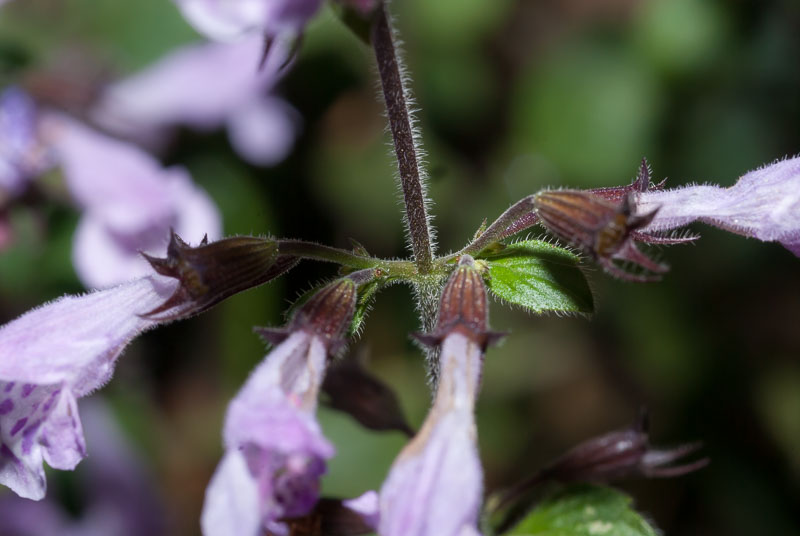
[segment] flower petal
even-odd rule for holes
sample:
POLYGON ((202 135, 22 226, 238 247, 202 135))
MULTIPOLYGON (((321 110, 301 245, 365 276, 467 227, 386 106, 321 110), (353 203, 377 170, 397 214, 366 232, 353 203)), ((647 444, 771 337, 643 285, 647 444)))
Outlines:
POLYGON ((377 492, 373 490, 369 490, 358 497, 351 499, 342 501, 343 506, 359 514, 366 523, 373 529, 377 529, 379 522, 379 497, 377 492))
POLYGON ((128 135, 167 125, 186 124, 202 129, 211 129, 221 125, 230 114, 244 103, 256 100, 277 81, 279 67, 286 62, 288 51, 283 44, 277 42, 268 55, 266 64, 258 68, 263 55, 264 42, 260 35, 232 44, 208 43, 184 46, 167 55, 151 66, 128 78, 111 85, 105 92, 94 113, 97 118, 116 132, 128 135))
POLYGON ((249 470, 241 451, 231 450, 224 455, 212 478, 206 491, 204 505, 201 517, 201 527, 204 536, 227 535, 256 536, 261 528, 258 487, 249 470))
POLYGON ((403 450, 395 462, 380 492, 381 506, 379 532, 382 536, 398 536, 412 534, 416 536, 461 536, 476 528, 482 499, 483 475, 477 450, 473 408, 481 370, 482 354, 478 344, 456 330, 446 337, 442 344, 441 378, 434 405, 418 435, 403 450))
POLYGON ((220 40, 233 40, 249 33, 275 35, 283 32, 300 33, 308 20, 317 12, 322 0, 174 0, 189 23, 199 32, 213 39, 220 40))
POLYGON ((178 283, 172 279, 153 275, 109 289, 78 296, 66 296, 32 310, 0 328, 0 380, 36 384, 55 384, 65 382, 74 388, 77 396, 82 396, 104 384, 111 375, 115 360, 130 340, 157 323, 141 318, 137 314, 159 305, 174 292, 178 283))
POLYGON ((228 130, 231 143, 239 154, 250 163, 265 166, 272 165, 283 160, 290 150, 293 144, 297 127, 297 112, 284 101, 273 97, 249 102, 231 114, 228 120, 228 130))
MULTIPOLYGON (((281 518, 304 515, 313 507, 318 497, 319 479, 325 470, 325 461, 333 456, 334 448, 324 437, 314 417, 317 396, 324 373, 327 357, 326 345, 321 338, 303 330, 294 332, 272 351, 255 370, 230 405, 224 428, 226 454, 206 496, 203 518, 205 536, 232 534, 220 527, 231 527, 241 515, 238 499, 251 506, 253 485, 257 490, 257 502, 254 510, 265 527, 281 518), (241 480, 241 460, 245 464, 251 483, 241 487, 241 492, 232 488, 227 496, 218 492, 226 483, 241 480)), ((254 534, 249 528, 236 534, 254 534)))
POLYGON ((37 114, 35 105, 30 97, 22 91, 12 86, 0 92, 0 191, 16 196, 24 189, 28 180, 45 169, 47 164, 43 149, 39 144, 36 124, 37 114))
POLYGON ((134 146, 102 135, 66 117, 52 114, 45 117, 45 138, 51 145, 62 167, 71 193, 86 212, 76 235, 73 259, 79 275, 88 287, 105 287, 150 273, 149 266, 139 258, 138 251, 154 253, 163 249, 167 242, 170 228, 174 228, 190 241, 199 242, 206 233, 213 240, 221 235, 221 222, 218 210, 205 192, 197 187, 185 171, 178 168, 163 169, 153 158, 134 146))
POLYGON ((110 289, 81 296, 66 296, 31 311, 0 328, 0 482, 24 497, 41 499, 46 491, 42 461, 61 469, 72 469, 85 455, 83 434, 75 400, 102 386, 111 376, 117 358, 130 340, 157 323, 141 318, 138 314, 164 301, 176 289, 177 281, 157 276, 150 276, 110 289))
POLYGON ((747 173, 733 186, 726 188, 710 185, 694 185, 675 189, 645 192, 638 194, 637 213, 642 214, 659 208, 654 218, 644 231, 663 231, 683 226, 695 221, 701 221, 735 233, 765 241, 778 241, 796 255, 800 256, 800 157, 780 161, 747 173))

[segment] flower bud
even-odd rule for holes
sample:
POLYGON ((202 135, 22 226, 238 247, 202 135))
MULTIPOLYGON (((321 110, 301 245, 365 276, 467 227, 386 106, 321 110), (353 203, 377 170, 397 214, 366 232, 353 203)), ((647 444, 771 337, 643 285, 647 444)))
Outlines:
POLYGON ((198 248, 190 246, 172 231, 166 258, 156 258, 142 254, 157 273, 180 280, 180 285, 173 295, 162 305, 142 315, 157 320, 171 320, 188 317, 208 309, 228 297, 276 278, 297 264, 298 260, 293 257, 279 255, 275 241, 254 237, 234 237, 220 240, 209 244, 205 238, 198 248), (189 304, 179 312, 171 315, 158 316, 179 304, 189 304))
POLYGON ((638 477, 651 478, 665 478, 681 476, 705 467, 709 462, 708 457, 682 464, 670 465, 678 460, 698 450, 702 446, 698 443, 686 443, 670 449, 653 449, 649 441, 647 412, 643 410, 637 422, 627 428, 592 438, 576 446, 535 474, 519 483, 496 498, 491 510, 499 511, 511 505, 510 515, 499 525, 499 530, 514 523, 518 513, 527 510, 526 497, 531 489, 545 481, 605 483, 618 480, 638 477))
POLYGON ((328 349, 335 353, 344 343, 342 336, 349 326, 354 314, 357 297, 357 286, 351 277, 344 277, 326 286, 316 293, 299 307, 286 327, 278 328, 256 328, 257 333, 270 343, 275 344, 281 343, 292 333, 298 331, 304 331, 320 337, 328 349))
POLYGON ((488 344, 494 342, 504 334, 488 331, 488 302, 486 289, 480 271, 472 257, 468 255, 462 255, 457 268, 450 277, 443 290, 440 301, 436 330, 429 334, 414 334, 415 338, 426 345, 438 345, 450 333, 457 330, 484 348, 488 344))

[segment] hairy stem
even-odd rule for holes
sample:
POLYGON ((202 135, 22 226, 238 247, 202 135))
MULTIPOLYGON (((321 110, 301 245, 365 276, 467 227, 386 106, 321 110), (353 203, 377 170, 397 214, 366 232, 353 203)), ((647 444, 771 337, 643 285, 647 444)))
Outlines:
POLYGON ((278 250, 281 255, 288 255, 302 258, 334 263, 357 269, 379 268, 385 271, 387 275, 393 275, 409 277, 416 273, 416 267, 410 261, 399 261, 382 259, 360 255, 344 250, 320 244, 300 240, 286 239, 277 240, 278 250))
POLYGON ((530 195, 520 200, 511 206, 480 235, 463 249, 441 260, 446 261, 464 254, 476 255, 493 243, 503 239, 538 223, 538 218, 533 211, 534 195, 530 195))
POLYGON ((371 40, 375 53, 399 170, 399 174, 405 205, 406 220, 415 262, 420 273, 425 274, 431 270, 433 255, 430 230, 427 213, 425 192, 420 167, 418 148, 413 131, 412 118, 409 108, 408 95, 394 42, 392 29, 383 4, 379 9, 371 30, 371 40))

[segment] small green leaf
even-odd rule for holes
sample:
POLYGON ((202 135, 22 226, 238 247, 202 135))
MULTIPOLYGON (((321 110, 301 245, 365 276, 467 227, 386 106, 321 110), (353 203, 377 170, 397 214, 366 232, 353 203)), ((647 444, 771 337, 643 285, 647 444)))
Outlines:
POLYGON ((627 495, 614 489, 593 485, 579 484, 564 488, 548 496, 512 530, 508 534, 523 536, 657 536, 657 531, 639 514, 632 507, 632 499, 627 495))
POLYGON ((380 288, 380 281, 372 281, 359 288, 358 297, 353 318, 347 333, 348 337, 352 337, 358 334, 371 305, 375 295, 380 288))
POLYGON ((591 313, 593 309, 593 297, 587 281, 579 265, 579 257, 574 253, 543 241, 527 240, 510 245, 498 253, 485 258, 489 266, 490 280, 486 283, 493 294, 509 303, 519 305, 532 312, 539 313, 551 311, 564 312, 591 313))

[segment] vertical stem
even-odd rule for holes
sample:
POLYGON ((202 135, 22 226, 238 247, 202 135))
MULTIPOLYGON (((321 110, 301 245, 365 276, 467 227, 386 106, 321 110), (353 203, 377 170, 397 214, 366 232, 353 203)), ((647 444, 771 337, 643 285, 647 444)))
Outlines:
POLYGON ((398 164, 399 172, 405 205, 406 219, 413 252, 418 271, 423 274, 428 273, 432 265, 432 249, 425 194, 420 168, 418 150, 413 130, 411 113, 408 107, 408 95, 394 43, 391 29, 385 6, 381 5, 373 23, 371 34, 372 44, 375 52, 398 164))

